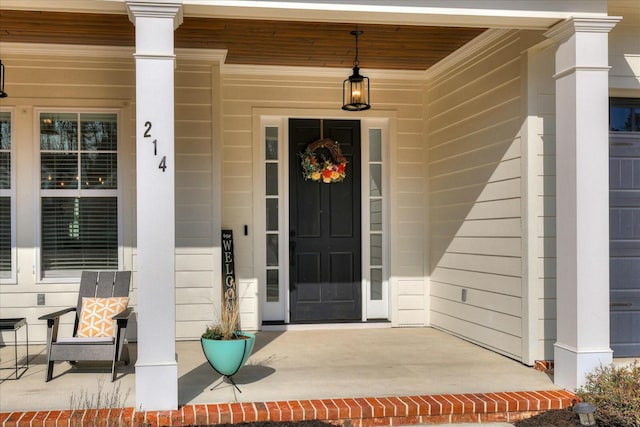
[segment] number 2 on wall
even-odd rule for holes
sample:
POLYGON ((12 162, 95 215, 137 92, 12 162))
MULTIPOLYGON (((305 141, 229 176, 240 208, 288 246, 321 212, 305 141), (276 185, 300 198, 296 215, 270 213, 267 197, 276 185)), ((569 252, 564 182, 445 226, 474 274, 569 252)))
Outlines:
MULTIPOLYGON (((151 138, 152 136, 151 137, 152 122, 150 121, 146 121, 144 125, 145 128, 143 136, 145 138, 151 138)), ((163 156, 159 164, 158 168, 162 170, 162 172, 165 172, 167 168, 166 160, 166 156, 167 155, 163 156)), ((154 156, 157 156, 157 139, 152 140, 153 148, 153 152, 154 156)))

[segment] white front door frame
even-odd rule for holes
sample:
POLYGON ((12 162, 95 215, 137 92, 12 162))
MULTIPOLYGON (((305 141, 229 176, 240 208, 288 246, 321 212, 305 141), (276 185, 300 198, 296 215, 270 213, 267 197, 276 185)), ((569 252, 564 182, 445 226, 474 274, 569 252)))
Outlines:
POLYGON ((289 210, 288 195, 288 122, 290 118, 341 119, 359 119, 362 125, 362 149, 361 153, 363 161, 362 174, 362 264, 363 268, 362 289, 362 322, 372 319, 390 319, 391 315, 390 303, 391 299, 389 284, 390 272, 390 241, 389 236, 391 211, 389 204, 391 145, 392 147, 391 122, 395 116, 394 112, 376 111, 374 115, 369 112, 355 116, 351 113, 332 110, 287 109, 255 109, 253 114, 254 166, 254 231, 254 257, 255 275, 258 279, 259 285, 261 321, 282 321, 286 324, 290 324, 289 278, 288 261, 288 214, 289 210), (383 187, 386 191, 383 204, 383 226, 382 235, 383 263, 382 300, 370 301, 370 261, 369 180, 368 167, 369 129, 381 129, 383 148, 382 152, 383 176, 383 187), (278 259, 279 291, 280 299, 276 302, 268 302, 266 285, 265 210, 265 130, 268 126, 277 128, 279 142, 278 156, 279 160, 278 179, 279 209, 278 230, 278 259))

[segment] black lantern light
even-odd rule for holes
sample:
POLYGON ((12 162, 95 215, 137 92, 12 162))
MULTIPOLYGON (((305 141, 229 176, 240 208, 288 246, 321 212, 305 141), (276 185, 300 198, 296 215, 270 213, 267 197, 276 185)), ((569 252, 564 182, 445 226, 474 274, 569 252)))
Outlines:
POLYGON ((351 32, 351 35, 355 36, 355 57, 354 61, 353 74, 343 82, 343 102, 342 109, 349 111, 357 111, 366 110, 371 108, 370 101, 370 89, 369 78, 360 75, 359 71, 358 48, 358 37, 364 32, 356 30, 351 32))
POLYGON ((1 59, 0 61, 0 80, 1 84, 0 89, 0 98, 5 98, 9 95, 5 92, 5 71, 4 64, 3 66, 1 59))

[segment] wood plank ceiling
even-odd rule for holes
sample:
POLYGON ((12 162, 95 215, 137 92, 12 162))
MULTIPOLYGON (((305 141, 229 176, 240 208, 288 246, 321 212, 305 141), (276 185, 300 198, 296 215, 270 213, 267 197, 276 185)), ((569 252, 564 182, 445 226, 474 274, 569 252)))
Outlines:
MULTIPOLYGON (((297 21, 278 21, 185 17, 183 23, 175 32, 175 46, 179 48, 228 49, 226 64, 239 64, 327 67, 353 67, 355 39, 350 33, 356 26, 350 23, 307 22, 297 21)), ((389 25, 359 25, 358 29, 364 31, 359 40, 359 60, 362 68, 417 70, 425 70, 468 42, 485 30, 476 28, 428 27, 389 25)), ((0 10, 0 42, 9 42, 125 46, 134 46, 134 27, 126 15, 104 14, 89 14, 4 10, 0 10)))

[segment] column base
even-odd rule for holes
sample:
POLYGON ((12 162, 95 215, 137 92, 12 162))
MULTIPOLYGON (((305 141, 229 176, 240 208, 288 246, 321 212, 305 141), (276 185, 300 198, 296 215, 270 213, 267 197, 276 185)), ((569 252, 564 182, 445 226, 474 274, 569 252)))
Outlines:
POLYGON ((151 364, 136 363, 135 367, 136 383, 136 410, 174 410, 178 409, 178 369, 177 362, 165 362, 167 363, 151 364))
POLYGON ((574 391, 585 384, 586 375, 601 366, 607 366, 611 364, 613 360, 613 352, 610 348, 604 349, 598 349, 586 351, 580 351, 560 343, 554 343, 554 383, 563 388, 570 391, 574 391))

